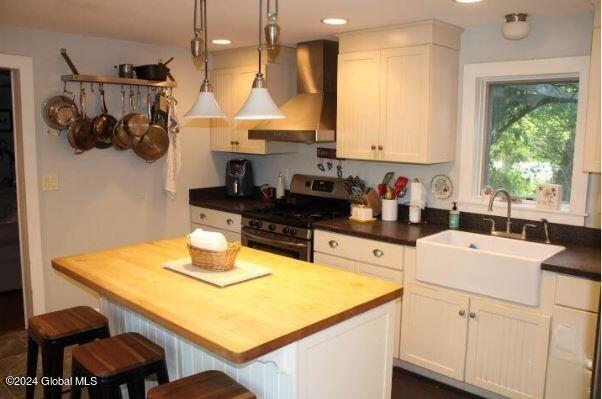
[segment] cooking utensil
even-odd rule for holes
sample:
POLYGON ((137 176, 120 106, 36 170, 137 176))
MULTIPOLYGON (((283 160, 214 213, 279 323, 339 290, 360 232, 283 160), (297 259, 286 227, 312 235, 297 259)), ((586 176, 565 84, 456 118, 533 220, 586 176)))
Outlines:
POLYGON ((383 184, 388 185, 389 185, 390 182, 394 175, 394 172, 387 172, 384 176, 382 182, 383 184))
MULTIPOLYGON (((134 101, 133 100, 133 91, 130 87, 130 111, 123 119, 123 125, 126 132, 135 138, 139 138, 145 134, 148 130, 150 123, 149 118, 147 114, 137 112, 137 109, 134 101)), ((139 95, 138 98, 139 101, 139 95)))
POLYGON ((142 137, 140 141, 135 141, 133 148, 135 153, 140 157, 150 163, 155 161, 167 153, 169 146, 169 136, 164 126, 155 120, 157 119, 153 118, 149 91, 147 98, 148 119, 153 120, 146 133, 142 137))
POLYGON ((377 187, 379 196, 382 197, 383 197, 386 195, 388 186, 387 185, 383 183, 379 183, 377 187))
POLYGON ((48 126, 54 129, 61 130, 68 129, 71 123, 80 116, 77 106, 74 101, 74 99, 66 96, 69 93, 65 86, 64 90, 64 94, 51 97, 45 103, 43 107, 43 112, 42 112, 44 120, 48 126))
POLYGON ((76 154, 79 154, 94 148, 96 142, 96 138, 93 131, 93 121, 87 116, 85 111, 86 101, 85 89, 80 85, 80 97, 81 115, 71 123, 70 128, 69 126, 68 140, 71 146, 76 150, 76 154))
POLYGON ((93 119, 93 132, 96 138, 96 148, 102 149, 111 148, 114 129, 117 122, 116 118, 109 114, 106 105, 104 88, 101 84, 99 91, 100 93, 101 113, 93 119))
MULTIPOLYGON (((114 148, 121 151, 126 150, 132 148, 134 142, 134 138, 126 131, 124 124, 124 119, 126 115, 125 106, 125 91, 122 86, 121 95, 121 100, 122 116, 115 126, 113 133, 112 143, 114 148)), ((130 90, 129 103, 130 111, 133 106, 133 94, 130 90)))
POLYGON ((118 69, 118 76, 122 78, 133 78, 134 76, 134 69, 133 64, 120 64, 113 67, 117 69, 118 69))
POLYGON ((173 57, 164 63, 150 64, 145 65, 137 66, 133 68, 135 72, 138 79, 142 79, 158 81, 164 81, 168 78, 169 70, 166 65, 170 63, 173 59, 173 57))

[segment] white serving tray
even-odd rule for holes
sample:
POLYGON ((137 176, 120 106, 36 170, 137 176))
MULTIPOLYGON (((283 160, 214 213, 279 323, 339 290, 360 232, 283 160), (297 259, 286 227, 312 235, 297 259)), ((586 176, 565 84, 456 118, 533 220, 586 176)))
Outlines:
POLYGON ((220 287, 224 287, 252 279, 271 274, 272 270, 266 267, 260 266, 237 259, 235 262, 235 266, 232 270, 226 271, 211 271, 198 268, 192 265, 189 257, 166 262, 162 266, 162 267, 220 287))

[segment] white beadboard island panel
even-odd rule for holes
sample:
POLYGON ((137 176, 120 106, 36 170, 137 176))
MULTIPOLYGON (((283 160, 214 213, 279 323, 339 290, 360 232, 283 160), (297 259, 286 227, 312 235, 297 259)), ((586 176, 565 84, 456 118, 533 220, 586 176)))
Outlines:
POLYGON ((251 390, 261 399, 364 399, 366 392, 370 391, 370 399, 389 399, 391 394, 393 331, 395 320, 394 303, 390 302, 244 364, 233 364, 123 306, 101 297, 100 310, 108 318, 112 335, 128 332, 138 332, 165 349, 170 381, 207 370, 220 370, 251 390))

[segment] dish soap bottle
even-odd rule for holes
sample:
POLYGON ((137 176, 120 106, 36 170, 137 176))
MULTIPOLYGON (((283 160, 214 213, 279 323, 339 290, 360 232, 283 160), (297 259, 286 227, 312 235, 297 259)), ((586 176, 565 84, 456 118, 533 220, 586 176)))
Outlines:
POLYGON ((449 216, 449 228, 452 229, 459 229, 460 212, 457 207, 457 202, 453 202, 452 210, 450 211, 449 216))
POLYGON ((276 198, 283 198, 285 195, 285 189, 284 178, 282 172, 283 171, 280 171, 277 179, 276 190, 276 198))

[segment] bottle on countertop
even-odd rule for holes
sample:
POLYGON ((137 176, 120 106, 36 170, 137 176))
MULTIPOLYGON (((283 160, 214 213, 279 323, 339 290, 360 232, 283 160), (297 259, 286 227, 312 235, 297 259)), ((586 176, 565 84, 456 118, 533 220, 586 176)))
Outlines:
POLYGON ((453 202, 452 210, 450 210, 449 217, 449 228, 452 229, 457 229, 459 228, 460 216, 460 212, 457 207, 457 202, 453 202))
POLYGON ((276 199, 281 198, 285 196, 285 187, 284 178, 282 172, 283 171, 280 171, 277 179, 276 190, 276 199))

